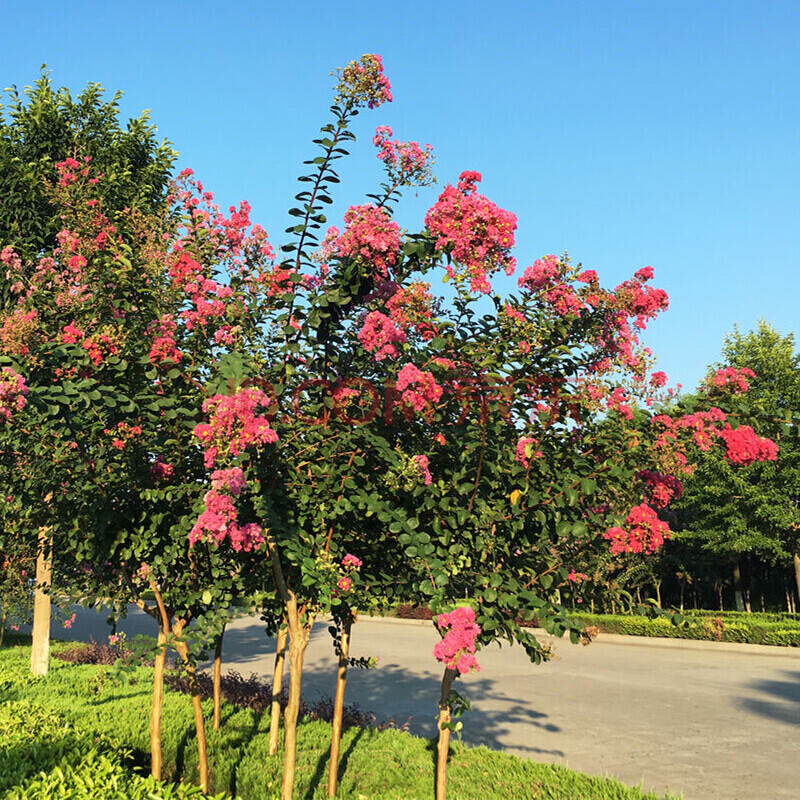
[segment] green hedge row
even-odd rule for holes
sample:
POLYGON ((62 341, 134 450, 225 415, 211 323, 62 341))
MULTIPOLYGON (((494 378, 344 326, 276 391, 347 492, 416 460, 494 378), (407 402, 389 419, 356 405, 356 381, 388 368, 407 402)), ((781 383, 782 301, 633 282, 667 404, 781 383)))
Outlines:
MULTIPOLYGON (((0 761, 0 800, 93 800, 100 797, 115 800, 200 800, 200 792, 188 785, 196 779, 196 748, 190 698, 166 690, 163 735, 165 777, 184 782, 166 786, 137 775, 131 764, 145 773, 149 766, 149 709, 153 669, 141 666, 119 676, 110 667, 69 664, 53 659, 48 677, 34 680, 27 673, 31 649, 17 647, 0 649, 0 706, 6 715, 5 725, 0 721, 0 752, 7 761, 0 761)), ((539 800, 660 800, 658 796, 607 778, 595 777, 481 748, 469 748, 454 741, 448 771, 449 800, 512 800, 534 796, 539 800)), ((354 800, 420 800, 433 797, 433 743, 396 729, 352 728, 343 733, 342 754, 345 767, 341 773, 339 797, 354 800)), ((244 800, 271 800, 278 797, 283 754, 268 756, 269 716, 223 704, 222 731, 207 728, 212 792, 232 792, 244 800)), ((316 721, 299 725, 296 798, 325 798, 330 725, 316 721)), ((210 719, 210 706, 205 703, 206 719, 210 719)))
POLYGON ((574 614, 569 617, 580 625, 596 627, 602 632, 636 636, 672 638, 759 644, 789 647, 800 647, 800 624, 795 624, 790 620, 770 621, 757 618, 740 618, 704 616, 687 616, 683 625, 673 625, 670 620, 663 618, 651 619, 643 616, 574 614))

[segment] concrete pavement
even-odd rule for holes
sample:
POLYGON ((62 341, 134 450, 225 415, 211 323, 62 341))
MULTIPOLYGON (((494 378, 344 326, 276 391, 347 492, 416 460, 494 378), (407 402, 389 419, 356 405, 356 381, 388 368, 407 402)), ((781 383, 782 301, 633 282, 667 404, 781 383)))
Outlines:
MULTIPOLYGON (((608 774, 628 783, 659 791, 684 792, 686 800, 791 800, 800 797, 796 763, 800 730, 800 650, 756 646, 641 639, 603 634, 588 648, 557 639, 555 659, 538 667, 530 664, 520 647, 493 646, 478 653, 482 671, 459 680, 455 687, 472 701, 473 710, 463 717, 465 741, 598 775, 608 774)), ((379 657, 378 669, 350 670, 346 701, 402 725, 408 719, 413 733, 433 737, 441 671, 431 652, 438 636, 430 623, 362 618, 354 628, 351 655, 379 657)), ((270 680, 275 642, 266 639, 259 619, 243 618, 233 622, 225 634, 224 668, 270 680)), ((305 663, 303 695, 309 700, 333 694, 336 663, 326 622, 315 626, 305 663)), ((70 631, 53 630, 58 638, 104 639, 108 632, 103 617, 83 610, 70 631)), ((155 634, 154 622, 134 609, 118 626, 130 636, 138 632, 155 634)))

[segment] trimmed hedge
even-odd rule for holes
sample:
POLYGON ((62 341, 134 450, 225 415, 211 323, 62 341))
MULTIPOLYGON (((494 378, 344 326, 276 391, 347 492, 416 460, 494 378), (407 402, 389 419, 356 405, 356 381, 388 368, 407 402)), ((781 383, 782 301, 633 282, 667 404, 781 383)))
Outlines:
POLYGON ((673 638, 757 644, 788 647, 800 647, 800 624, 793 624, 791 620, 772 621, 751 615, 731 617, 706 615, 702 616, 686 615, 686 621, 680 626, 673 625, 668 619, 626 615, 571 614, 570 618, 577 624, 596 627, 602 632, 636 636, 673 638))
MULTIPOLYGON (((191 784, 196 775, 196 750, 191 704, 185 695, 168 690, 164 695, 164 774, 179 785, 158 784, 135 773, 149 769, 149 714, 152 668, 140 665, 116 678, 112 668, 100 665, 73 665, 55 659, 46 678, 30 679, 27 673, 30 648, 0 650, 0 709, 10 709, 5 726, 0 722, 0 750, 8 760, 0 766, 0 775, 7 775, 5 792, 0 788, 1 800, 93 800, 99 797, 115 800, 198 800, 202 795, 191 784)), ((466 747, 455 741, 452 746, 448 775, 449 800, 514 800, 534 796, 541 800, 659 800, 659 796, 606 778, 595 777, 485 749, 466 747)), ((420 800, 433 797, 433 755, 436 743, 400 731, 353 727, 343 733, 342 756, 345 763, 340 782, 339 798, 379 800, 420 800)), ((272 800, 279 796, 282 755, 268 757, 269 714, 223 704, 222 731, 207 730, 212 792, 234 791, 243 800, 272 800)), ((296 798, 325 798, 330 726, 322 721, 305 721, 299 726, 296 798)), ((203 708, 210 719, 210 704, 206 701, 203 708)))

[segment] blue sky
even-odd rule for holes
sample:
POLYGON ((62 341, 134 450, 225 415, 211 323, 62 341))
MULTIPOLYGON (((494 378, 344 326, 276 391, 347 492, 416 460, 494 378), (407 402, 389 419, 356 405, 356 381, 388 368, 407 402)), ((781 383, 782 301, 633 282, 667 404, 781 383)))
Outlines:
MULTIPOLYGON (((79 92, 90 80, 125 92, 121 112, 126 119, 148 108, 159 130, 181 153, 179 167, 190 166, 224 206, 246 198, 276 245, 281 244, 303 159, 315 156, 310 142, 326 119, 335 68, 366 52, 381 53, 396 101, 358 117, 353 155, 340 167, 343 183, 329 222, 338 224, 348 204, 362 202, 382 176, 370 139, 376 125, 389 124, 397 137, 434 145, 439 189, 466 168, 483 173, 482 192, 519 216, 517 257, 522 268, 543 254, 564 252, 600 274, 603 284, 612 287, 648 263, 671 298, 671 308, 645 335, 671 380, 692 389, 719 354, 723 335, 737 325, 748 331, 762 316, 784 333, 797 331, 800 317, 800 4, 794 0, 670 2, 423 2, 389 3, 151 2, 123 3, 40 0, 4 8, 6 36, 0 55, 0 81, 21 87, 34 81, 46 62, 55 84, 79 92)), ((405 198, 399 221, 411 230, 420 227, 437 188, 405 198)))

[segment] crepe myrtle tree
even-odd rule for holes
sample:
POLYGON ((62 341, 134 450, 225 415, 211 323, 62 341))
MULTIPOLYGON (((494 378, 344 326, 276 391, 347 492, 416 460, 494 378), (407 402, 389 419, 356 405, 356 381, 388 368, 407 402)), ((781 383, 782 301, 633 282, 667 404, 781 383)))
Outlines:
MULTIPOLYGON (((171 207, 155 215, 132 210, 112 224, 103 212, 102 195, 95 191, 102 182, 88 161, 69 158, 57 165, 58 180, 51 186, 52 202, 63 211, 57 249, 30 265, 9 246, 0 254, 17 300, 1 321, 3 454, 15 467, 2 473, 29 512, 35 529, 49 531, 52 550, 84 597, 136 603, 157 619, 158 632, 151 741, 153 774, 161 771, 160 722, 166 645, 175 646, 189 673, 197 728, 201 785, 208 786, 202 713, 194 679, 194 655, 202 642, 219 635, 235 601, 263 588, 260 527, 245 516, 253 513, 238 470, 216 471, 198 446, 195 431, 209 397, 221 392, 237 408, 253 398, 235 388, 244 361, 239 349, 258 323, 258 274, 272 252, 263 229, 251 225, 247 203, 223 216, 208 192, 185 171, 171 192, 171 207), (203 536, 212 529, 224 543, 203 536), (198 634, 194 649, 189 624, 198 634)), ((241 452, 267 445, 274 434, 266 423, 239 441, 241 452)))

